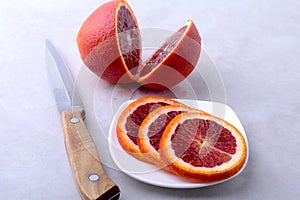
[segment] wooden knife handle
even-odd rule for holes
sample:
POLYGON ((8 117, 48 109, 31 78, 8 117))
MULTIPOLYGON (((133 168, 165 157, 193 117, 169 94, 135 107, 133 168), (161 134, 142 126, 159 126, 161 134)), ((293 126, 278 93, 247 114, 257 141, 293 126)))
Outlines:
POLYGON ((102 167, 101 163, 96 147, 92 138, 84 122, 83 115, 84 117, 84 109, 79 109, 75 110, 66 111, 62 113, 62 120, 64 132, 65 142, 66 147, 69 159, 73 172, 75 178, 82 198, 87 200, 94 199, 100 200, 113 199, 118 199, 120 191, 117 185, 109 179, 102 167))

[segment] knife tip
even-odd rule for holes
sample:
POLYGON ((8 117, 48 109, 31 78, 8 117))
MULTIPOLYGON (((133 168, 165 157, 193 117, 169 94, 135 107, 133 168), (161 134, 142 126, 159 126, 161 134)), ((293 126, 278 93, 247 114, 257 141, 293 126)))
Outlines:
POLYGON ((53 45, 50 39, 46 38, 45 41, 46 46, 48 47, 53 45))

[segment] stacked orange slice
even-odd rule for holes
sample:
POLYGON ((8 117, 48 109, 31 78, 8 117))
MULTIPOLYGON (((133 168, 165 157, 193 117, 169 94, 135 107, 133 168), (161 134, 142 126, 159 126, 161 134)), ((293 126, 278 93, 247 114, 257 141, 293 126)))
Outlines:
POLYGON ((162 106, 169 105, 180 105, 180 103, 176 101, 169 99, 161 97, 144 97, 135 101, 129 105, 127 107, 121 114, 118 121, 117 128, 117 134, 118 140, 123 149, 128 153, 138 159, 144 161, 148 161, 144 155, 140 150, 138 143, 138 133, 140 126, 143 121, 148 115, 152 111, 162 106))
POLYGON ((236 174, 244 166, 246 159, 247 146, 245 139, 238 129, 229 123, 219 118, 202 111, 191 108, 177 101, 167 98, 148 96, 137 100, 128 105, 119 117, 117 124, 117 134, 118 140, 122 148, 128 153, 138 159, 144 161, 151 163, 177 175, 199 183, 208 183, 226 179, 236 174))
POLYGON ((162 135, 166 127, 171 120, 179 114, 188 112, 194 109, 187 107, 183 105, 170 105, 168 106, 163 106, 156 109, 147 116, 143 121, 139 129, 138 138, 138 145, 141 151, 147 159, 158 166, 165 167, 165 165, 162 161, 159 154, 159 146, 162 135))

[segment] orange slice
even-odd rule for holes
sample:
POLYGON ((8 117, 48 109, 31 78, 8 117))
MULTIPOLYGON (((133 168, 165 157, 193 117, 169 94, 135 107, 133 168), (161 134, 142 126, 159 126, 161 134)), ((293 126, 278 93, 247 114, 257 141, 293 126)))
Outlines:
POLYGON ((138 133, 140 126, 142 122, 147 116, 151 112, 156 109, 162 106, 169 105, 182 105, 178 102, 167 98, 160 97, 148 96, 139 99, 135 101, 128 105, 126 109, 122 112, 118 120, 116 129, 117 133, 117 137, 120 144, 123 149, 128 153, 138 159, 144 161, 148 161, 140 150, 137 143, 138 133))
POLYGON ((199 112, 188 112, 178 115, 172 119, 166 128, 161 138, 160 145, 160 156, 163 161, 173 173, 186 178, 197 182, 206 183, 223 180, 232 176, 238 172, 243 166, 245 162, 247 149, 244 137, 242 135, 235 127, 221 119, 205 113, 199 112))
POLYGON ((77 37, 77 42, 80 55, 83 61, 90 70, 98 76, 107 81, 113 83, 122 83, 133 82, 134 77, 137 72, 137 67, 141 65, 141 39, 137 21, 132 10, 126 1, 122 0, 114 1, 110 1, 105 3, 95 10, 84 22, 80 28, 77 37))
POLYGON ((138 145, 140 150, 151 162, 156 164, 156 165, 161 167, 165 167, 161 160, 159 153, 159 144, 163 133, 166 127, 171 120, 179 114, 191 111, 196 111, 189 107, 181 105, 170 105, 168 106, 163 106, 152 111, 143 121, 140 126, 138 136, 138 145))
POLYGON ((152 54, 139 69, 139 73, 137 75, 137 82, 147 87, 155 89, 161 89, 168 88, 177 84, 186 78, 194 69, 196 65, 200 55, 201 47, 201 39, 198 31, 193 21, 189 20, 182 26, 163 43, 161 47, 152 54))

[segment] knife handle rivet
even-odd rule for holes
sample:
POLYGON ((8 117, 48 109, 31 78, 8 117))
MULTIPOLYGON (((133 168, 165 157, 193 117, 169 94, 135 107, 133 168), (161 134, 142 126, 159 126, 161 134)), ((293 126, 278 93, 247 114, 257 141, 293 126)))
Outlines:
POLYGON ((89 180, 93 182, 95 182, 99 180, 99 178, 98 174, 92 174, 89 176, 89 180))
POLYGON ((75 124, 79 122, 80 120, 78 118, 74 117, 73 116, 70 120, 71 123, 75 124))

